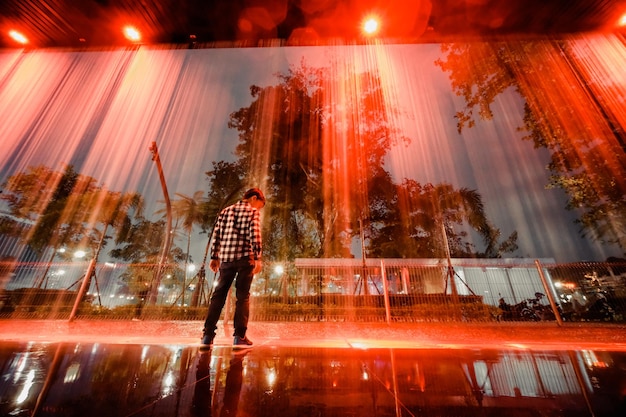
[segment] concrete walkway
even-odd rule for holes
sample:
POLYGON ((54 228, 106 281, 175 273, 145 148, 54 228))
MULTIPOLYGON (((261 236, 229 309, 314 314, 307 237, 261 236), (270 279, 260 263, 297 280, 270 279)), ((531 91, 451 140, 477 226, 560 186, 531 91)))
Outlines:
MULTIPOLYGON (((555 323, 500 323, 478 324, 450 323, 392 323, 294 322, 250 322, 247 336, 258 346, 342 347, 415 348, 493 348, 567 350, 599 350, 626 351, 626 325, 595 323, 568 323, 560 327, 555 323)), ((199 344, 203 323, 199 321, 82 321, 1 319, 0 324, 0 339, 4 341, 61 342, 90 342, 136 344, 199 344)), ((232 329, 223 327, 220 321, 215 345, 230 345, 232 329)))

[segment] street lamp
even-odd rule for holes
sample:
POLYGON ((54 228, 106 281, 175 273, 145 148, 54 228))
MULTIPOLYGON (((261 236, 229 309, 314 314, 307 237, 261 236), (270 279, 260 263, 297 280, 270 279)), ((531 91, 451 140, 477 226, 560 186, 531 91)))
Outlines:
POLYGON ((126 39, 132 42, 139 42, 141 39, 141 34, 137 28, 133 26, 128 25, 123 28, 123 32, 126 39))
POLYGON ((362 27, 363 31, 366 35, 372 35, 378 32, 379 28, 379 21, 374 17, 369 17, 365 19, 365 20, 362 27))

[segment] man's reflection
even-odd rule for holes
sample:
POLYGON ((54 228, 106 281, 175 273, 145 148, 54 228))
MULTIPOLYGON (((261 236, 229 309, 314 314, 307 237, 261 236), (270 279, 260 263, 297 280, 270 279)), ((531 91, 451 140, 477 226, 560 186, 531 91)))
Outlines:
POLYGON ((191 409, 192 415, 202 417, 211 417, 211 402, 212 396, 210 374, 210 368, 211 350, 206 351, 201 351, 198 361, 196 372, 196 383, 195 383, 191 409))
POLYGON ((248 351, 236 352, 230 362, 230 366, 226 378, 226 383, 222 409, 219 417, 236 416, 242 386, 243 376, 243 360, 248 351))

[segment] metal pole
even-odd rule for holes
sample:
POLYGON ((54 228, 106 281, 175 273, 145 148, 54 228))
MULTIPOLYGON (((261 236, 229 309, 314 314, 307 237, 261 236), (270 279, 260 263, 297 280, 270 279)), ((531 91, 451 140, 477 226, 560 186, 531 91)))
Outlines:
POLYGON ((383 285, 384 296, 384 300, 386 316, 386 321, 388 324, 391 323, 390 307, 390 303, 388 286, 384 262, 381 258, 380 264, 381 268, 381 277, 383 285))
POLYGON ((539 260, 535 260, 535 264, 536 266, 550 304, 558 325, 562 327, 563 323, 562 318, 556 304, 552 290, 548 284, 548 282, 544 274, 539 260))
POLYGON ((75 319, 78 308, 91 282, 91 277, 95 269, 96 258, 95 257, 90 260, 87 270, 80 287, 74 303, 73 308, 70 314, 69 321, 73 321, 75 319))
POLYGON ((442 234, 444 241, 444 246, 447 262, 447 270, 446 279, 450 279, 451 291, 451 296, 453 303, 458 304, 459 300, 458 293, 455 280, 455 274, 453 266, 451 260, 451 256, 447 234, 444 221, 443 222, 443 215, 441 218, 441 226, 442 234))
POLYGON ((148 301, 152 304, 156 304, 158 293, 158 288, 160 285, 162 270, 170 250, 171 242, 172 216, 172 208, 160 159, 156 142, 153 141, 151 146, 149 149, 152 153, 152 160, 156 163, 165 201, 166 205, 166 213, 167 223, 163 249, 157 267, 151 288, 148 301))
POLYGON ((368 278, 366 262, 366 252, 364 238, 363 222, 362 213, 359 218, 360 237, 361 243, 362 261, 361 282, 363 290, 365 295, 369 295, 368 282, 368 278))
POLYGON ((585 383, 588 376, 585 371, 583 375, 584 369, 585 368, 581 369, 581 365, 578 356, 581 353, 579 352, 568 351, 572 367, 574 369, 576 377, 588 410, 591 417, 596 417, 590 400, 589 393, 588 384, 585 383))

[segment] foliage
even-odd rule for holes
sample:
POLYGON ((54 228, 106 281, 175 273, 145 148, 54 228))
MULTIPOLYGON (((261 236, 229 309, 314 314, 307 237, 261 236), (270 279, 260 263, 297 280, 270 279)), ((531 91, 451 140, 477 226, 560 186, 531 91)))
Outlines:
POLYGON ((75 172, 73 166, 67 166, 63 174, 44 166, 36 166, 10 177, 5 184, 2 199, 7 201, 12 216, 35 225, 24 237, 31 248, 41 253, 49 247, 53 247, 53 257, 57 248, 64 246, 80 248, 91 247, 97 255, 107 239, 107 230, 110 226, 116 230, 116 240, 121 241, 129 230, 131 220, 129 216, 130 212, 140 215, 142 208, 142 198, 138 194, 109 191, 105 187, 97 185, 95 179, 75 172))
MULTIPOLYGON (((96 188, 95 179, 76 173, 72 166, 67 166, 62 173, 41 165, 28 168, 26 172, 20 172, 10 177, 3 186, 2 200, 7 201, 11 214, 23 224, 34 224, 27 233, 21 235, 32 249, 41 254, 50 247, 54 248, 77 245, 86 232, 85 225, 82 221, 85 215, 85 208, 77 203, 77 198, 85 193, 93 192, 96 188)), ((19 230, 27 229, 24 227, 19 230)))
POLYGON ((500 232, 490 224, 486 216, 480 195, 474 190, 464 189, 454 189, 451 184, 423 185, 413 180, 405 179, 401 185, 397 187, 397 195, 394 199, 395 203, 389 207, 394 211, 388 218, 382 219, 380 228, 371 239, 372 244, 371 254, 377 257, 396 258, 401 257, 422 258, 471 257, 500 257, 502 253, 516 250, 516 234, 512 234, 506 241, 498 244, 500 232), (481 237, 485 246, 485 252, 479 252, 474 249, 474 244, 467 240, 469 236, 468 230, 473 230, 481 237))
POLYGON ((489 121, 493 116, 492 106, 497 97, 512 89, 525 99, 523 125, 518 128, 526 132, 524 139, 533 141, 535 146, 549 149, 551 159, 548 166, 552 174, 546 188, 560 188, 568 192, 569 200, 565 208, 580 212, 577 222, 582 228, 582 234, 591 236, 605 243, 617 244, 622 250, 626 249, 626 135, 615 114, 621 111, 606 99, 605 88, 596 85, 606 81, 594 79, 595 75, 586 71, 582 58, 575 55, 566 41, 542 42, 509 42, 496 43, 443 44, 442 49, 447 55, 445 60, 438 60, 437 64, 449 74, 453 89, 466 100, 466 108, 456 113, 458 131, 475 126, 477 118, 489 121), (549 74, 550 89, 536 83, 545 78, 549 74))
MULTIPOLYGON (((433 198, 421 216, 412 216, 413 231, 409 230, 403 204, 422 196, 405 192, 406 185, 397 186, 385 166, 385 157, 392 146, 410 142, 392 123, 399 110, 385 105, 384 90, 379 73, 357 74, 347 67, 338 72, 326 67, 316 69, 301 62, 299 66, 292 66, 287 73, 277 74, 278 84, 266 87, 252 86, 250 90, 252 98, 251 104, 232 113, 228 126, 239 131, 239 143, 236 149, 237 162, 214 164, 214 170, 209 173, 209 201, 215 206, 224 199, 227 190, 238 190, 243 184, 262 185, 269 199, 264 215, 272 221, 264 224, 264 256, 271 260, 292 260, 298 257, 352 257, 350 252, 354 237, 363 236, 368 244, 368 255, 391 255, 401 257, 442 256, 444 240, 430 220, 440 218, 433 198), (342 97, 335 97, 336 91, 342 91, 342 97)), ((463 256, 499 256, 501 252, 515 249, 515 236, 510 236, 509 245, 495 246, 500 232, 487 223, 479 194, 469 190, 448 190, 457 197, 456 208, 446 206, 440 223, 445 224, 449 240, 454 243, 454 253, 463 256), (478 253, 465 240, 466 234, 454 230, 451 225, 462 220, 479 232, 487 246, 484 252, 478 253)), ((432 188, 440 191, 448 185, 432 188)))
MULTIPOLYGON (((176 221, 174 229, 172 231, 172 239, 176 235, 176 231, 179 221, 182 220, 182 228, 186 235, 186 248, 184 260, 186 266, 191 262, 190 255, 191 236, 195 225, 202 225, 206 222, 208 205, 207 207, 206 200, 203 196, 203 191, 196 191, 193 196, 188 196, 180 193, 176 193, 177 199, 172 202, 172 214, 176 221)), ((186 275, 183 278, 184 281, 186 275)))
MULTIPOLYGON (((165 228, 165 222, 162 220, 154 222, 141 217, 131 225, 125 237, 109 254, 114 258, 123 260, 130 263, 127 269, 118 277, 128 285, 131 293, 138 294, 151 284, 160 258, 165 228)), ((164 267, 163 274, 179 278, 183 273, 177 265, 185 260, 186 256, 181 249, 176 246, 172 246, 169 254, 168 261, 164 267)))

